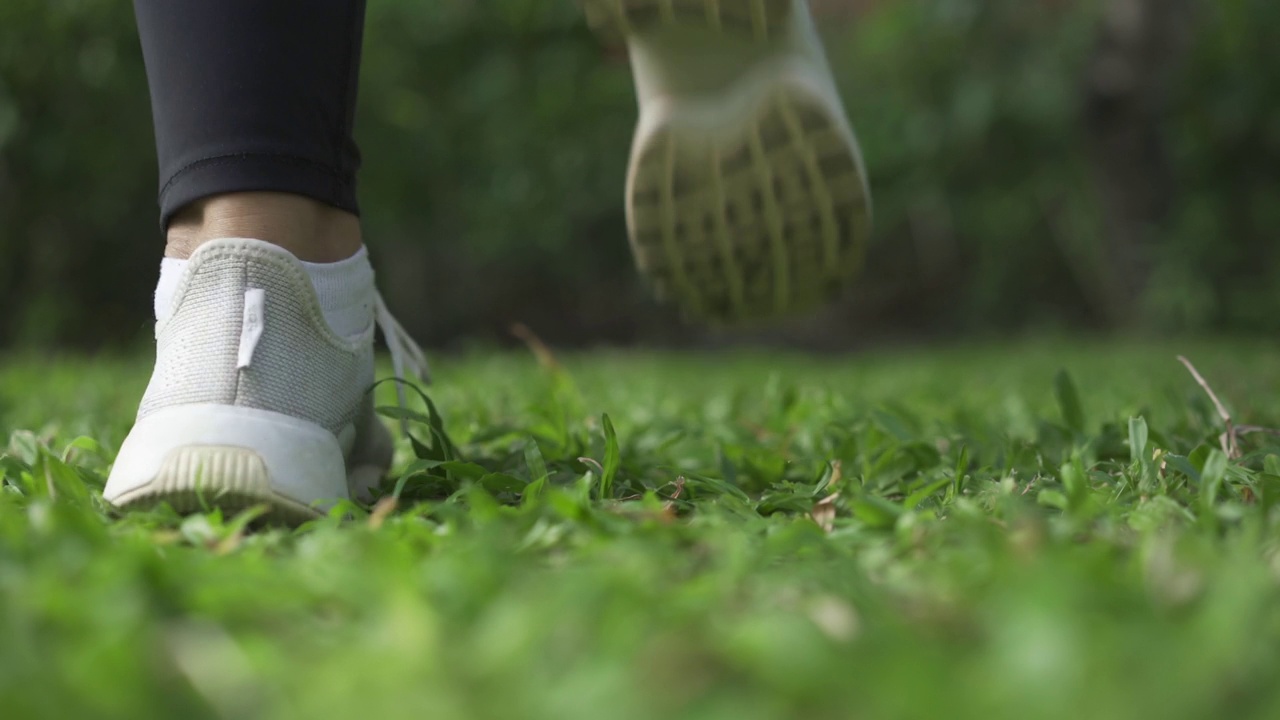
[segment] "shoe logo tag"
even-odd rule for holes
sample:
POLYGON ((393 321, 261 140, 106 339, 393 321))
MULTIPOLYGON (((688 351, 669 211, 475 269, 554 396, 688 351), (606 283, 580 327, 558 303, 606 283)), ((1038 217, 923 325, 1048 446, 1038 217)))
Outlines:
POLYGON ((265 290, 259 289, 248 289, 245 295, 244 310, 241 339, 239 349, 237 370, 242 370, 250 367, 257 346, 264 332, 265 326, 265 290))

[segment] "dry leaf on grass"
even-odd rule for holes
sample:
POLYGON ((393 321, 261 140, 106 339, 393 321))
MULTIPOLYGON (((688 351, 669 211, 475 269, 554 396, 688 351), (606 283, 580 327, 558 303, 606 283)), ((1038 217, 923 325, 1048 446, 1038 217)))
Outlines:
POLYGON ((842 463, 838 459, 831 462, 832 473, 826 489, 833 492, 817 503, 811 513, 811 517, 825 533, 830 533, 834 528, 834 521, 836 514, 836 502, 840 496, 840 492, 836 490, 842 479, 842 463))
POLYGON ((383 498, 378 501, 370 515, 368 522, 370 527, 375 530, 379 529, 390 515, 396 510, 398 503, 395 497, 388 496, 383 498))

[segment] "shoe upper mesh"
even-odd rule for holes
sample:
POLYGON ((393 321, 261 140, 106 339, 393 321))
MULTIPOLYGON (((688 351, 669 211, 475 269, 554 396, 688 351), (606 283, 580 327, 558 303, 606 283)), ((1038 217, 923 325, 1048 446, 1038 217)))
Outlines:
POLYGON ((225 404, 277 412, 314 423, 338 435, 358 418, 373 380, 372 313, 368 338, 358 343, 343 343, 327 329, 306 275, 278 251, 262 248, 260 243, 229 243, 193 257, 185 290, 180 292, 173 315, 159 328, 156 369, 139 411, 139 419, 163 409, 188 404, 225 404), (245 291, 252 288, 266 291, 265 330, 248 368, 237 370, 245 291))

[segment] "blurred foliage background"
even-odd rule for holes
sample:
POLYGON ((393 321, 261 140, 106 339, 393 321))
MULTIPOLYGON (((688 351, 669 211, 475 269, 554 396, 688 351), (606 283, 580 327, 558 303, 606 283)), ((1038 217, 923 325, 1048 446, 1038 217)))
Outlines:
MULTIPOLYGON (((1163 332, 1280 331, 1280 4, 1273 0, 814 0, 850 112, 863 142, 876 199, 878 235, 869 272, 847 301, 820 314, 748 334, 826 347, 889 338, 1061 329, 1163 332)), ((358 135, 367 160, 361 186, 367 233, 388 299, 415 333, 434 346, 508 339, 509 324, 522 321, 553 343, 700 343, 739 338, 682 325, 674 313, 655 305, 630 266, 621 200, 635 102, 626 63, 586 32, 572 3, 546 0, 370 0, 358 135)), ((116 0, 3 0, 0 14, 0 346, 126 347, 147 338, 150 300, 161 247, 155 212, 156 183, 147 90, 130 4, 116 0)))

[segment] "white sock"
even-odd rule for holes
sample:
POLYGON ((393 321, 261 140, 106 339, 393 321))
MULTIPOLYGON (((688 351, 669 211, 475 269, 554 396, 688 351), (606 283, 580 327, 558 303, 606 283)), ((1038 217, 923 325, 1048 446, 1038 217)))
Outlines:
POLYGON ((366 249, 362 246, 356 254, 345 260, 333 263, 316 263, 302 262, 316 290, 324 316, 335 333, 344 338, 352 339, 368 331, 374 315, 375 279, 366 249))
MULTIPOLYGON (((345 338, 352 339, 367 331, 373 316, 374 274, 364 247, 351 258, 334 263, 317 263, 301 262, 315 288, 324 317, 335 333, 345 338)), ((189 260, 164 258, 161 265, 160 276, 155 295, 155 314, 158 321, 163 321, 171 314, 177 288, 189 260)))

